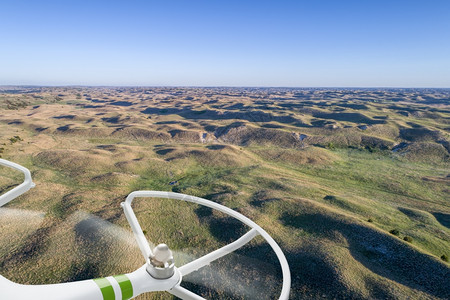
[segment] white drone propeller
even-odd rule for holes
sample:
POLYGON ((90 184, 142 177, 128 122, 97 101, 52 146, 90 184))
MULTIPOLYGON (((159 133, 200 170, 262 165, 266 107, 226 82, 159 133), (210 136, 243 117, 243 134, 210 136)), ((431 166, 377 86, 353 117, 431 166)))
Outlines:
MULTIPOLYGON (((283 278, 281 293, 279 299, 287 300, 289 296, 291 279, 288 263, 281 249, 268 233, 255 223, 241 214, 217 203, 201 198, 172 192, 150 191, 135 191, 128 195, 125 202, 121 203, 126 217, 131 227, 145 261, 144 265, 135 271, 127 274, 112 276, 101 278, 65 283, 42 285, 24 285, 15 283, 0 275, 0 290, 1 299, 10 300, 34 299, 59 300, 63 299, 74 300, 103 300, 130 299, 144 293, 160 291, 166 291, 184 300, 194 300, 205 299, 186 289, 180 285, 183 277, 206 266, 220 258, 237 250, 249 242, 258 235, 262 236, 275 252, 281 266, 283 278), (166 244, 159 244, 152 250, 140 226, 131 206, 132 201, 136 198, 164 198, 190 202, 205 206, 219 211, 235 218, 248 226, 252 229, 235 241, 225 246, 177 268, 174 263, 172 252, 166 244)), ((20 171, 26 176, 23 183, 11 190, 0 196, 0 207, 34 187, 30 172, 27 168, 0 158, 0 164, 20 171)))

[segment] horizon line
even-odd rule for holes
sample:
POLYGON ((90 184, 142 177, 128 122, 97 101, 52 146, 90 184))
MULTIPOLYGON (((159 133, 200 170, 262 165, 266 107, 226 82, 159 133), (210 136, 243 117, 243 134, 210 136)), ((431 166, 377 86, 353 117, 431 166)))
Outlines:
POLYGON ((99 87, 110 88, 155 88, 271 88, 310 89, 338 89, 336 88, 345 89, 450 89, 450 87, 441 87, 421 86, 417 87, 387 86, 251 86, 217 85, 89 85, 73 84, 63 85, 65 84, 57 85, 53 85, 17 84, 6 84, 4 85, 0 84, 0 88, 7 87, 52 87, 56 88, 61 87, 70 87, 74 88, 78 87, 91 88, 99 87))

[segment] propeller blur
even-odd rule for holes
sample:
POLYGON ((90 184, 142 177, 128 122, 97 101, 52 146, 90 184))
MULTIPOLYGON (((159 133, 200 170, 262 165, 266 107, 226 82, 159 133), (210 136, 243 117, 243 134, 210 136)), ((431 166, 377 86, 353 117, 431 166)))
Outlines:
MULTIPOLYGON (((130 299, 144 293, 160 291, 166 291, 182 299, 191 300, 205 299, 181 286, 184 277, 194 284, 206 286, 227 282, 228 286, 240 286, 238 279, 222 274, 219 269, 211 268, 209 272, 218 273, 217 280, 207 280, 214 277, 197 271, 217 260, 230 254, 237 258, 238 254, 231 254, 248 243, 257 236, 261 236, 270 246, 278 259, 283 276, 283 282, 279 299, 288 299, 290 287, 290 273, 287 261, 281 249, 268 233, 255 223, 241 214, 217 203, 197 197, 177 193, 154 191, 136 191, 131 193, 121 205, 132 230, 139 249, 143 257, 144 264, 136 270, 130 273, 94 279, 63 283, 44 285, 24 285, 15 283, 0 275, 0 284, 1 298, 6 300, 35 299, 101 300, 130 299), (238 239, 214 251, 195 259, 184 265, 176 267, 174 262, 178 258, 183 257, 183 261, 187 261, 191 256, 170 249, 168 245, 162 244, 155 246, 148 241, 143 232, 131 205, 134 198, 154 198, 171 199, 189 202, 208 207, 233 217, 251 228, 248 232, 238 239)), ((108 235, 122 243, 128 245, 132 245, 132 236, 127 230, 84 212, 77 212, 72 217, 78 225, 80 232, 88 234, 94 232, 104 235, 108 235)), ((7 208, 0 208, 0 223, 7 219, 9 226, 17 226, 16 235, 22 237, 33 233, 33 227, 37 228, 44 218, 44 213, 7 208), (22 226, 21 218, 29 220, 26 226, 22 226)), ((24 167, 0 158, 0 165, 8 167, 22 172, 25 177, 24 182, 0 196, 0 207, 28 191, 34 187, 29 170, 24 167)), ((251 298, 258 294, 257 290, 247 287, 244 296, 251 298)), ((0 248, 2 243, 3 236, 0 240, 0 248)))

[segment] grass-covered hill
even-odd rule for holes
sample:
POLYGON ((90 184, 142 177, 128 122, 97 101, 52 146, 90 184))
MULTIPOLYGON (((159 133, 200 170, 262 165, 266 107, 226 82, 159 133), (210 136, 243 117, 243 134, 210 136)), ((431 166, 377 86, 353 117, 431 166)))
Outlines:
MULTIPOLYGON (((181 192, 206 198, 233 208, 254 220, 270 233, 286 254, 292 273, 292 299, 450 299, 450 266, 448 260, 450 253, 450 160, 450 91, 425 89, 281 89, 231 88, 172 88, 2 87, 0 91, 0 156, 28 167, 32 172, 36 188, 0 210, 0 274, 19 283, 50 283, 106 276, 131 271, 143 263, 119 204, 132 190, 145 189, 181 192)), ((188 261, 235 239, 246 231, 245 227, 221 214, 193 205, 154 199, 136 201, 135 209, 149 240, 154 243, 165 242, 176 251, 178 262, 188 261)), ((210 298, 274 299, 280 287, 280 271, 268 246, 258 240, 188 279, 187 286, 210 298), (241 293, 245 285, 248 293, 241 293)), ((0 193, 20 182, 20 176, 1 167, 0 172, 0 193)), ((139 299, 172 299, 169 294, 142 295, 139 299)))

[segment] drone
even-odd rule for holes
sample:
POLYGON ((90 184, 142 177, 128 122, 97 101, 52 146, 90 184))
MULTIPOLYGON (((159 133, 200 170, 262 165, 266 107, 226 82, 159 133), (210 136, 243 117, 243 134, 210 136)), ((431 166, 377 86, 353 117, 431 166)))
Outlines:
MULTIPOLYGON (((129 223, 145 262, 140 268, 130 273, 86 280, 63 283, 40 285, 26 285, 15 283, 0 275, 0 298, 4 300, 23 300, 28 299, 41 300, 102 300, 131 299, 145 293, 165 291, 183 300, 199 300, 204 298, 181 286, 183 277, 204 267, 244 246, 258 235, 265 239, 277 256, 281 267, 283 281, 279 299, 285 300, 289 298, 291 279, 288 262, 280 247, 268 233, 258 225, 243 215, 227 207, 206 199, 179 193, 159 191, 143 191, 131 192, 124 201, 120 204, 129 223), (232 217, 249 226, 250 230, 235 241, 192 261, 182 266, 176 267, 171 249, 165 244, 159 244, 152 249, 144 234, 131 205, 134 198, 163 198, 189 202, 204 206, 219 211, 232 217)), ((0 207, 6 204, 35 187, 28 169, 20 165, 4 159, 0 159, 0 165, 20 171, 24 174, 24 182, 0 196, 0 207)))

